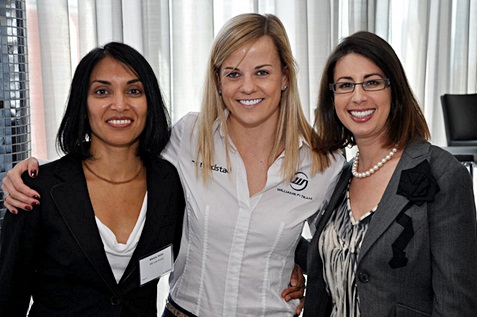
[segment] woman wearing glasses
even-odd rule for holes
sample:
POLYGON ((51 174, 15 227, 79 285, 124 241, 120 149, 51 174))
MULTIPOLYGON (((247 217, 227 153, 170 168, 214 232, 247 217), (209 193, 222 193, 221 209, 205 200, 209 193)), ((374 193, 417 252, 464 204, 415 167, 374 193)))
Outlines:
POLYGON ((327 208, 317 219, 317 227, 308 252, 308 281, 304 316, 473 316, 477 310, 477 254, 476 213, 471 178, 466 169, 450 154, 428 142, 430 134, 423 115, 407 81, 402 65, 391 46, 378 36, 367 32, 359 32, 343 40, 330 56, 323 73, 315 125, 331 151, 354 144, 359 148, 354 160, 347 164, 327 208))

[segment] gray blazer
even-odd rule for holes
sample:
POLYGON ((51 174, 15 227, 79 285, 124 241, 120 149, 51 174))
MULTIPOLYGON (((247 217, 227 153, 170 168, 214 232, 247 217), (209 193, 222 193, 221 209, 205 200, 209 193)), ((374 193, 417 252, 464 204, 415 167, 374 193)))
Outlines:
MULTIPOLYGON (((356 279, 362 316, 380 317, 385 316, 477 316, 477 240, 476 211, 471 178, 467 170, 449 153, 425 141, 416 141, 407 146, 373 216, 362 244, 357 264, 356 279), (408 198, 397 193, 402 171, 413 168, 423 161, 427 161, 440 189, 431 202, 425 202, 420 205, 409 202, 408 198), (402 217, 411 220, 412 228, 400 224, 402 217), (405 237, 404 231, 412 232, 405 237)), ((351 162, 344 167, 343 172, 328 206, 318 217, 315 233, 308 249, 307 264, 307 288, 304 312, 304 317, 317 316, 329 316, 332 305, 323 277, 323 264, 317 249, 319 237, 334 210, 351 176, 351 162)))

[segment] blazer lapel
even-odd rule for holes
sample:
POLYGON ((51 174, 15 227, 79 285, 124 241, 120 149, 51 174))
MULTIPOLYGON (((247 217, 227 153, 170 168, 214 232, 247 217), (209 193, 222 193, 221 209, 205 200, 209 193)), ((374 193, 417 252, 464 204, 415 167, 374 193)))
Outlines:
MULTIPOLYGON (((340 198, 348 186, 349 181, 351 177, 352 160, 351 161, 346 163, 346 164, 343 168, 340 178, 336 186, 333 194, 330 200, 329 204, 326 208, 322 216, 318 221, 316 231, 320 233, 328 222, 331 216, 335 210, 338 203, 340 203, 340 198)), ((319 236, 317 233, 315 236, 319 236)))
POLYGON ((411 168, 415 166, 424 160, 423 156, 428 152, 430 144, 416 141, 408 145, 404 151, 393 175, 373 216, 373 218, 370 223, 361 247, 358 261, 359 263, 376 241, 396 219, 400 212, 408 202, 407 197, 396 195, 402 171, 411 168))
POLYGON ((148 190, 147 211, 144 227, 138 244, 122 277, 119 283, 122 287, 134 287, 139 281, 129 279, 135 271, 138 270, 139 262, 141 258, 159 250, 153 246, 162 245, 162 232, 161 227, 165 222, 165 217, 169 211, 168 209, 168 197, 171 197, 170 193, 171 189, 163 179, 168 176, 161 167, 159 163, 156 161, 147 165, 147 186, 148 190))
POLYGON ((104 248, 97 226, 94 213, 89 196, 86 183, 80 161, 72 159, 64 159, 59 163, 55 172, 56 176, 65 181, 54 186, 51 190, 51 195, 58 209, 60 214, 80 248, 102 279, 114 293, 116 290, 116 281, 113 274, 105 253, 104 248))

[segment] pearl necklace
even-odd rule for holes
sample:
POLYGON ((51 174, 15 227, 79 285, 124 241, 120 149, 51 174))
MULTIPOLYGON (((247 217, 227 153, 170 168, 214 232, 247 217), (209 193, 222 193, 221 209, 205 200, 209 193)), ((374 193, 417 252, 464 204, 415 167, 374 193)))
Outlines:
POLYGON ((387 162, 392 158, 397 151, 398 150, 395 146, 389 153, 386 157, 385 157, 373 167, 366 171, 361 173, 357 172, 358 166, 359 150, 356 154, 355 159, 352 166, 352 174, 354 177, 361 178, 369 177, 371 175, 384 165, 387 162))

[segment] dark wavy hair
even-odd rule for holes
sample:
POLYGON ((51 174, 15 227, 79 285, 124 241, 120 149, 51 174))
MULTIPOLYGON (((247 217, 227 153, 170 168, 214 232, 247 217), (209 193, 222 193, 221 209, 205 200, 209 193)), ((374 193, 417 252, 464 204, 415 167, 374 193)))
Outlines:
POLYGON ((408 82, 404 69, 398 57, 392 47, 384 40, 375 34, 363 30, 343 39, 330 55, 325 66, 321 79, 318 105, 315 111, 315 121, 314 125, 323 142, 322 147, 330 151, 341 149, 348 145, 356 145, 353 135, 340 121, 334 108, 334 93, 329 88, 329 84, 334 82, 334 72, 336 64, 341 58, 351 53, 359 54, 369 59, 379 67, 390 80, 391 98, 391 108, 387 123, 387 133, 384 146, 394 147, 397 143, 399 148, 403 148, 410 141, 414 139, 430 139, 430 133, 425 118, 408 82))
POLYGON ((145 127, 140 136, 137 155, 144 161, 158 156, 170 139, 170 118, 164 103, 157 79, 152 68, 142 54, 126 44, 115 42, 111 42, 101 47, 95 48, 82 58, 75 71, 71 85, 65 112, 59 128, 56 140, 56 147, 66 154, 71 154, 83 160, 91 157, 90 144, 91 129, 87 113, 87 104, 90 76, 96 65, 107 56, 111 57, 122 63, 135 73, 143 84, 147 101, 147 111, 145 127))

